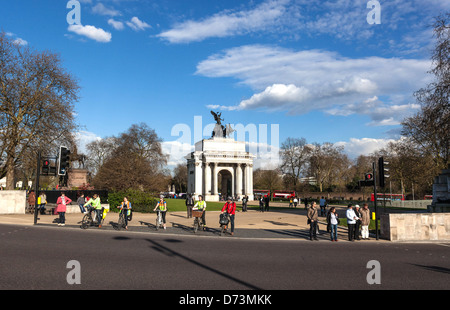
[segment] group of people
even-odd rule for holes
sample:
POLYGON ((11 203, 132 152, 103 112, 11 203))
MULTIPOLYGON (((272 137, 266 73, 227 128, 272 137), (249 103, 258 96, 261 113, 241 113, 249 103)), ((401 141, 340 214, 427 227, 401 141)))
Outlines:
MULTIPOLYGON (((362 210, 358 204, 353 210, 353 204, 349 204, 346 211, 346 217, 348 229, 348 241, 361 240, 369 240, 370 211, 367 204, 364 204, 362 210)), ((319 211, 314 200, 308 208, 307 217, 310 228, 309 232, 310 240, 318 240, 317 235, 319 230, 318 225, 319 211)), ((327 214, 326 214, 327 230, 330 234, 330 238, 332 242, 337 242, 337 231, 340 220, 335 207, 331 207, 327 214)), ((320 208, 322 215, 323 213, 322 206, 321 204, 320 208)))

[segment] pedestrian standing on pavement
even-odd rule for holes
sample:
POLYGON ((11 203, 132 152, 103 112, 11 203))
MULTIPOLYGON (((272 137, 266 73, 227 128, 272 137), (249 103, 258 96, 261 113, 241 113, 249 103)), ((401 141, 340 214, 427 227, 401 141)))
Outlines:
POLYGON ((360 237, 361 219, 360 207, 359 205, 355 205, 355 213, 357 218, 359 218, 356 221, 355 226, 354 239, 357 240, 361 240, 360 237))
POLYGON ((77 203, 80 209, 80 212, 84 214, 87 213, 85 207, 84 209, 84 204, 86 203, 84 195, 84 193, 81 193, 77 200, 77 203))
POLYGON ((350 241, 354 241, 354 237, 356 220, 358 219, 353 209, 353 205, 351 204, 349 204, 347 209, 346 214, 348 229, 348 240, 350 241))
POLYGON ((327 223, 329 224, 330 228, 330 233, 331 241, 338 241, 337 238, 337 231, 339 222, 339 218, 337 213, 335 207, 331 207, 331 208, 328 213, 327 218, 327 223))
POLYGON ((185 203, 187 208, 187 218, 192 218, 192 209, 194 205, 194 200, 192 196, 192 194, 189 194, 186 199, 185 203))
POLYGON ((245 195, 242 200, 242 212, 247 212, 247 208, 248 200, 249 200, 247 195, 245 195))
POLYGON ((35 195, 34 191, 31 191, 29 194, 28 200, 29 208, 29 212, 31 213, 35 211, 36 196, 35 195))
POLYGON ((59 198, 58 196, 57 203, 56 213, 57 211, 59 215, 59 221, 58 226, 65 226, 65 216, 67 209, 67 205, 71 203, 73 201, 68 197, 66 197, 64 191, 59 198))
POLYGON ((264 197, 261 195, 259 199, 259 202, 260 212, 264 212, 264 197))
POLYGON ((227 201, 224 205, 221 211, 222 215, 225 212, 229 214, 231 225, 231 235, 234 235, 235 217, 236 206, 235 202, 233 202, 231 197, 229 197, 228 196, 227 201))
POLYGON ((362 239, 364 240, 368 240, 369 238, 369 233, 370 215, 370 211, 366 202, 363 206, 362 210, 360 211, 361 215, 361 231, 362 239))
POLYGON ((264 201, 265 203, 265 211, 267 211, 268 213, 269 209, 270 196, 271 195, 267 194, 264 201))
POLYGON ((327 215, 326 214, 326 200, 323 195, 319 201, 320 208, 321 212, 321 216, 327 215))
POLYGON ((317 207, 315 202, 313 201, 310 206, 307 214, 308 222, 310 225, 310 233, 309 231, 310 236, 310 240, 318 240, 317 237, 317 230, 318 216, 318 212, 317 207))
POLYGON ((45 213, 46 208, 45 207, 47 203, 46 196, 47 195, 43 192, 42 192, 39 197, 39 202, 38 200, 39 206, 40 214, 44 215, 45 213))
POLYGON ((293 204, 294 202, 294 208, 296 208, 298 204, 298 200, 297 197, 294 197, 293 204))

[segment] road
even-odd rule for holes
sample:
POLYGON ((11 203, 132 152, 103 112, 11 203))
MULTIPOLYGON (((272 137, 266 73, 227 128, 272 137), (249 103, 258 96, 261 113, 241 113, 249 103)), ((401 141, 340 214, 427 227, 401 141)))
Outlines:
POLYGON ((164 231, 155 233, 71 229, 55 227, 0 225, 0 244, 2 263, 0 267, 0 289, 119 289, 172 290, 246 290, 387 289, 450 289, 450 244, 371 242, 332 242, 326 241, 250 239, 211 237, 168 234, 164 231), (373 260, 379 261, 381 284, 367 284, 367 274, 373 269, 367 268, 367 263, 373 260), (79 277, 81 284, 68 284, 67 275, 74 269, 67 263, 74 260, 79 262, 79 277))

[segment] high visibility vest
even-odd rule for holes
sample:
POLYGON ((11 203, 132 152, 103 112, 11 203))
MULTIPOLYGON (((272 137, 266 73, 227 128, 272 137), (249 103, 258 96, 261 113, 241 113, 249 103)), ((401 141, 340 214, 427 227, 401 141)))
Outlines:
POLYGON ((159 201, 158 203, 159 205, 159 209, 162 211, 164 211, 166 203, 165 200, 162 205, 159 201))
POLYGON ((203 201, 198 201, 197 204, 198 204, 198 208, 199 210, 203 210, 205 206, 205 201, 201 200, 203 201))

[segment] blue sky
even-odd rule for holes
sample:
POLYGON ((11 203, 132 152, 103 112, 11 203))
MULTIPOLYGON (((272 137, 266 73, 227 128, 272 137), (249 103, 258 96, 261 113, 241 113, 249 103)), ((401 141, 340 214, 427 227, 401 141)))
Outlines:
MULTIPOLYGON (((165 141, 166 151, 171 152, 170 146, 187 140, 171 134, 176 124, 187 124, 193 132, 195 116, 203 116, 203 125, 213 122, 210 110, 220 111, 227 124, 279 124, 279 142, 289 137, 304 137, 309 142, 330 142, 342 145, 351 157, 368 153, 398 137, 401 120, 419 109, 411 94, 429 82, 430 54, 433 44, 431 25, 435 16, 450 9, 450 1, 438 0, 380 1, 381 24, 369 24, 366 17, 372 8, 367 8, 368 0, 344 0, 326 1, 304 0, 256 0, 252 1, 178 0, 151 1, 125 0, 80 0, 81 25, 69 25, 66 17, 70 11, 65 0, 21 0, 17 1, 3 1, 0 16, 0 28, 18 42, 40 50, 47 49, 60 54, 65 67, 78 78, 81 86, 80 100, 76 105, 77 120, 82 127, 79 136, 81 145, 93 140, 119 134, 135 123, 146 122, 165 141)), ((180 155, 170 163, 183 161, 180 155)), ((193 133, 189 145, 195 144, 193 133)))

